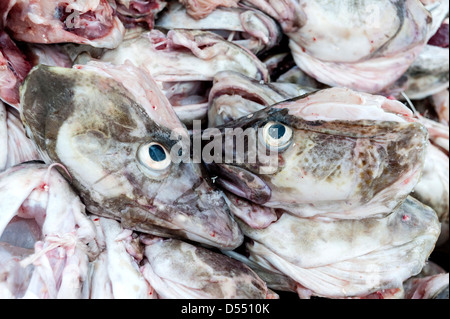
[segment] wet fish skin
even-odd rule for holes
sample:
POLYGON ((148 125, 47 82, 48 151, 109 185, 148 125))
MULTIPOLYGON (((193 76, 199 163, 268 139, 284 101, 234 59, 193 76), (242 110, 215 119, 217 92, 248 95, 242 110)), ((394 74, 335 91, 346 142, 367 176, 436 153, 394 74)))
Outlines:
POLYGON ((411 99, 415 99, 420 100, 442 91, 449 87, 449 49, 430 45, 426 45, 414 61, 406 71, 391 87, 386 90, 386 94, 398 95, 398 92, 404 92, 411 99))
POLYGON ((2 241, 0 244, 0 271, 2 274, 2 278, 0 281, 0 299, 6 299, 21 298, 25 293, 34 267, 31 265, 24 267, 20 266, 20 260, 27 257, 34 252, 30 249, 26 249, 14 246, 2 241))
POLYGON ((407 280, 404 285, 405 291, 405 299, 449 299, 449 273, 447 272, 418 278, 414 277, 407 280))
POLYGON ((166 34, 157 30, 142 33, 141 35, 123 42, 116 49, 105 52, 100 59, 104 61, 119 65, 129 60, 137 66, 149 70, 153 78, 158 82, 197 81, 211 81, 216 73, 222 70, 234 70, 256 79, 267 81, 268 73, 265 65, 251 53, 213 33, 208 31, 196 30, 175 29, 169 30, 166 34))
POLYGON ((267 264, 261 264, 249 259, 249 256, 245 256, 233 250, 234 251, 221 251, 226 255, 239 261, 240 261, 250 267, 260 278, 264 280, 269 288, 273 289, 277 291, 296 292, 297 287, 297 283, 291 278, 278 270, 267 264))
POLYGON ((92 269, 90 273, 89 298, 94 299, 143 299, 156 297, 152 292, 152 288, 144 278, 140 272, 138 263, 141 261, 128 251, 126 234, 133 235, 132 231, 124 229, 119 222, 108 218, 103 218, 92 215, 91 218, 97 230, 97 240, 103 249, 101 253, 90 265, 92 269))
POLYGON ((433 250, 440 231, 439 222, 435 211, 411 197, 407 197, 400 207, 384 218, 367 218, 359 220, 348 220, 342 219, 331 221, 295 217, 289 214, 283 214, 278 221, 263 229, 254 229, 239 220, 243 233, 252 240, 245 245, 250 253, 249 259, 264 268, 268 265, 290 277, 300 285, 312 291, 314 295, 331 298, 338 298, 354 296, 364 296, 381 289, 400 288, 405 280, 419 273, 433 250))
MULTIPOLYGON (((269 107, 218 127, 225 142, 225 128, 259 129, 269 122, 282 123, 293 130, 292 143, 284 150, 277 153, 278 163, 270 173, 260 173, 265 164, 257 158, 256 163, 249 163, 247 159, 242 163, 227 163, 224 156, 221 163, 206 164, 211 173, 217 177, 216 183, 232 193, 268 207, 281 208, 302 217, 321 216, 332 218, 359 218, 376 215, 380 216, 388 214, 407 196, 417 182, 423 165, 427 142, 428 134, 424 126, 416 122, 411 123, 390 121, 356 120, 308 121, 294 115, 295 111, 288 106, 295 103, 295 99, 290 102, 279 103, 286 108, 269 107)), ((296 100, 308 99, 304 96, 296 100)))
POLYGON ((296 63, 303 71, 320 82, 332 86, 346 87, 363 92, 377 93, 392 85, 408 68, 426 44, 432 19, 429 11, 417 0, 395 1, 390 0, 376 1, 372 0, 356 1, 300 0, 275 1, 271 0, 248 0, 244 2, 252 5, 272 16, 280 23, 284 32, 290 39, 290 48, 296 63))
POLYGON ((176 298, 189 299, 193 298, 222 299, 265 299, 269 293, 266 284, 246 265, 225 255, 175 239, 154 239, 145 246, 145 256, 148 262, 143 268, 143 274, 161 298, 176 298))
POLYGON ((41 160, 37 149, 33 142, 27 137, 18 113, 13 107, 7 105, 0 101, 0 172, 10 167, 20 163, 35 160, 41 160))
POLYGON ((435 210, 441 223, 441 231, 440 238, 438 241, 438 246, 448 241, 449 235, 449 205, 449 157, 433 145, 429 145, 426 156, 424 168, 420 179, 411 195, 420 201, 424 204, 429 206, 435 210))
MULTIPOLYGON (((122 84, 102 73, 98 74, 90 70, 67 69, 40 65, 33 69, 22 88, 22 119, 29 135, 35 142, 46 161, 62 163, 70 173, 74 187, 80 194, 90 213, 120 220, 125 227, 162 236, 172 236, 184 238, 227 249, 236 248, 242 241, 242 235, 230 213, 220 192, 213 190, 205 178, 199 164, 190 162, 172 163, 166 170, 154 172, 142 164, 136 155, 140 146, 150 142, 157 142, 169 152, 177 140, 170 137, 173 129, 177 128, 187 135, 186 131, 168 106, 167 102, 147 111, 122 84)), ((154 86, 155 94, 164 95, 154 86)), ((147 78, 147 84, 152 82, 147 78)))

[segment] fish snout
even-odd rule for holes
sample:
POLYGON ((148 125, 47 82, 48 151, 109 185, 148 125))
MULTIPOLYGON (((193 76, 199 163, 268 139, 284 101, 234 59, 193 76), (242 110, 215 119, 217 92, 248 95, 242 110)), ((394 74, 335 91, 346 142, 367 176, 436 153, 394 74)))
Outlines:
POLYGON ((271 199, 271 190, 264 180, 257 175, 243 168, 227 164, 205 163, 206 168, 216 184, 226 190, 236 195, 247 199, 257 204, 262 205, 271 199))
MULTIPOLYGON (((178 193, 177 197, 170 201, 162 201, 161 197, 157 196, 152 204, 157 207, 161 207, 163 211, 167 212, 166 218, 169 219, 174 226, 184 233, 184 237, 192 240, 223 249, 233 249, 242 244, 243 238, 242 232, 233 217, 230 209, 223 195, 222 191, 215 189, 206 179, 201 176, 192 177, 187 184, 183 185, 182 178, 178 180, 179 185, 173 184, 167 184, 169 189, 160 192, 178 193)), ((184 174, 188 174, 189 169, 186 166, 184 174)))

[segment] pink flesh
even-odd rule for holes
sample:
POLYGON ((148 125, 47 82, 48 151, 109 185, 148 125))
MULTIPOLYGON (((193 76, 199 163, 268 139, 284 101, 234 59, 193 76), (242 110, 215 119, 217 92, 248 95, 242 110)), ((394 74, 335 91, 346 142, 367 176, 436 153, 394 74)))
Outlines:
POLYGON ((0 98, 7 103, 17 108, 19 107, 19 87, 31 68, 31 66, 26 59, 26 58, 6 32, 0 30, 0 98))
POLYGON ((230 7, 236 7, 239 0, 179 0, 187 9, 188 14, 192 16, 192 17, 196 19, 200 19, 205 17, 215 10, 215 8, 219 6, 230 7))
POLYGON ((429 45, 432 45, 444 48, 448 48, 449 46, 449 24, 447 23, 443 23, 437 31, 435 35, 432 36, 428 42, 429 45))
POLYGON ((63 4, 52 0, 42 0, 38 2, 34 0, 17 0, 9 10, 6 21, 7 28, 11 30, 13 37, 18 40, 33 43, 59 43, 68 42, 88 44, 97 47, 105 47, 112 48, 117 46, 122 39, 124 32, 124 27, 118 18, 113 14, 113 10, 110 6, 107 0, 100 0, 98 7, 91 7, 92 3, 80 4, 73 1, 67 1, 63 4))

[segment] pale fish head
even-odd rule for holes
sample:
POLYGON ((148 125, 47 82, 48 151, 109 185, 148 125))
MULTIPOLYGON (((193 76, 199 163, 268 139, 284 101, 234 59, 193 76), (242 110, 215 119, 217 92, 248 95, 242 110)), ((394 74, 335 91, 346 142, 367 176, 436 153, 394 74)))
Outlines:
POLYGON ((265 299, 269 292, 266 284, 250 267, 239 261, 222 254, 178 240, 156 238, 148 242, 145 249, 146 262, 143 267, 143 275, 162 298, 173 298, 190 299, 209 298, 232 299, 236 298, 247 299, 265 299))
MULTIPOLYGON (((354 218, 388 214, 411 192, 419 177, 423 165, 428 135, 425 127, 417 122, 384 119, 393 117, 376 107, 375 111, 383 114, 379 121, 372 113, 372 119, 334 119, 318 120, 304 119, 305 109, 301 110, 301 101, 312 100, 315 96, 311 94, 264 109, 227 123, 217 128, 216 137, 212 142, 205 143, 204 154, 214 149, 212 145, 218 145, 216 138, 222 141, 223 156, 214 158, 205 163, 211 175, 216 177, 215 182, 228 191, 236 195, 265 206, 282 209, 303 217, 321 215, 333 218, 354 218)), ((327 101, 318 101, 309 108, 313 118, 315 108, 321 112, 320 107, 330 105, 327 101)), ((369 106, 355 105, 350 102, 351 106, 342 106, 341 110, 357 109, 356 113, 365 108, 369 110, 369 106)))
POLYGON ((250 259, 263 267, 272 267, 288 276, 315 295, 334 298, 339 297, 364 296, 382 289, 400 288, 405 280, 419 273, 433 250, 440 231, 439 222, 436 214, 431 208, 408 196, 399 207, 383 218, 341 219, 326 221, 313 218, 301 218, 288 214, 283 214, 278 221, 263 229, 254 229, 244 223, 240 223, 245 236, 253 240, 247 243, 250 259))
POLYGON ((123 67, 123 83, 107 75, 112 69, 105 68, 105 72, 94 72, 94 66, 85 69, 49 67, 41 65, 32 70, 21 89, 22 112, 21 116, 30 137, 34 140, 47 162, 57 162, 63 164, 71 175, 73 184, 91 213, 120 220, 124 227, 160 236, 179 237, 227 249, 238 247, 242 240, 242 235, 237 225, 230 215, 229 210, 221 193, 213 189, 205 178, 200 166, 189 161, 175 161, 171 149, 178 141, 178 134, 173 139, 171 135, 175 130, 182 136, 188 136, 187 132, 156 85, 140 90, 144 84, 155 83, 150 77, 143 81, 136 81, 132 90, 128 79, 132 77, 124 71, 132 72, 133 66, 123 67), (158 97, 149 97, 160 104, 151 106, 147 97, 143 101, 138 92, 158 97))

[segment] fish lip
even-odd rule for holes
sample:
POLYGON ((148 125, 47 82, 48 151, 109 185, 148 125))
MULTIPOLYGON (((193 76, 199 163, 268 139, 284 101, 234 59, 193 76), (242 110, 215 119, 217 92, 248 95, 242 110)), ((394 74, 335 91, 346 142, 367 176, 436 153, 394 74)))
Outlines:
POLYGON ((155 206, 129 205, 123 210, 121 215, 113 217, 119 220, 125 228, 129 228, 146 234, 166 238, 174 238, 187 241, 191 241, 211 247, 227 250, 232 250, 242 245, 244 238, 240 227, 231 214, 227 214, 229 218, 223 216, 223 210, 215 208, 202 212, 214 216, 221 216, 220 220, 226 224, 218 223, 224 227, 207 227, 198 220, 190 221, 188 216, 184 215, 184 217, 171 219, 158 217, 161 213, 172 215, 184 210, 177 205, 168 206, 163 210, 155 206), (143 216, 147 216, 155 221, 149 223, 140 221, 143 216))
MULTIPOLYGON (((229 226, 228 231, 225 232, 215 228, 211 228, 208 232, 199 230, 194 227, 185 228, 184 224, 175 222, 174 225, 181 228, 186 235, 184 237, 185 240, 191 240, 197 243, 216 248, 227 250, 233 250, 241 246, 244 240, 244 236, 238 224, 230 214, 231 223, 226 226, 229 226)), ((214 214, 221 211, 212 208, 211 213, 214 214)))
MULTIPOLYGON (((238 224, 235 220, 225 200, 224 199, 222 205, 211 205, 210 207, 202 209, 197 206, 209 204, 203 196, 198 196, 195 201, 197 204, 195 210, 193 203, 180 204, 176 203, 170 204, 166 206, 166 210, 171 211, 177 215, 176 212, 183 212, 181 219, 174 218, 168 222, 173 225, 185 234, 185 238, 211 246, 223 249, 235 249, 243 243, 243 234, 238 224), (197 216, 205 216, 198 219, 186 220, 186 216, 192 212, 197 216), (207 216, 213 218, 211 221, 207 216)), ((223 194, 215 190, 207 192, 204 196, 208 199, 215 194, 223 194)))
POLYGON ((262 205, 268 202, 271 197, 272 191, 265 181, 255 174, 243 168, 228 164, 204 163, 207 170, 213 177, 215 183, 226 190, 240 197, 247 199, 256 204, 262 205))

